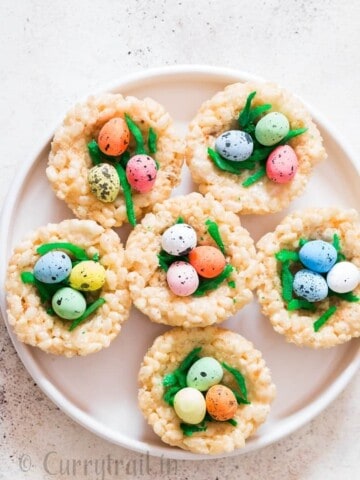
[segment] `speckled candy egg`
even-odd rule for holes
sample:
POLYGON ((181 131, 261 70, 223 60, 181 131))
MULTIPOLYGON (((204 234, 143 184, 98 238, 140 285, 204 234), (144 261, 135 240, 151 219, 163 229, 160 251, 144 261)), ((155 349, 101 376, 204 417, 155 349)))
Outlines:
POLYGON ((255 136, 258 142, 263 145, 268 146, 274 145, 284 138, 288 134, 290 127, 289 122, 285 115, 281 113, 277 112, 272 112, 262 117, 256 125, 255 132, 255 136))
POLYGON ((215 144, 215 148, 218 153, 223 157, 228 160, 237 162, 246 160, 250 157, 253 151, 253 141, 251 136, 246 132, 238 130, 230 130, 223 133, 216 139, 215 144))
POLYGON ((167 282, 170 289, 175 295, 182 296, 188 296, 195 292, 198 287, 199 283, 199 278, 195 270, 188 262, 179 261, 171 264, 167 272, 167 282))
POLYGON ((212 386, 218 384, 221 380, 223 376, 223 370, 221 364, 215 359, 211 357, 203 357, 194 363, 191 367, 188 372, 186 381, 188 387, 192 387, 197 389, 201 391, 206 391, 212 386))
POLYGON ((189 387, 185 387, 177 392, 174 398, 174 409, 178 417, 186 423, 191 424, 197 424, 201 422, 204 418, 206 413, 206 404, 205 399, 201 392, 194 388, 189 387))
POLYGON ((87 261, 83 261, 74 266, 71 272, 69 279, 69 283, 71 287, 77 290, 88 291, 94 291, 100 289, 104 285, 106 277, 105 270, 103 266, 99 263, 91 260, 87 261))
POLYGON ((287 183, 293 179, 297 171, 298 167, 298 161, 297 156, 295 152, 291 146, 287 145, 283 145, 276 148, 271 152, 267 160, 266 165, 266 171, 267 177, 271 180, 276 183, 282 184, 287 183))
POLYGON ((235 396, 233 392, 227 387, 223 385, 213 385, 208 391, 206 395, 206 405, 207 411, 211 417, 218 421, 226 421, 232 419, 236 413, 238 404, 235 396))
POLYGON ((293 285, 293 289, 296 294, 300 297, 305 299, 310 302, 315 302, 320 301, 326 298, 328 294, 328 286, 324 277, 317 273, 306 269, 302 269, 296 273, 294 278, 293 285))
POLYGON ((335 292, 340 293, 346 293, 350 292, 355 289, 359 285, 360 281, 360 271, 358 267, 354 264, 347 261, 337 263, 328 273, 327 276, 327 281, 329 288, 335 292))
POLYGON ((162 247, 168 254, 178 256, 185 255, 189 253, 192 249, 196 247, 197 242, 197 238, 196 231, 189 225, 185 223, 180 223, 174 225, 170 227, 163 233, 161 241, 162 247))
POLYGON ((219 249, 212 246, 199 246, 190 251, 189 256, 189 260, 190 264, 194 267, 198 274, 205 278, 213 278, 219 275, 224 269, 226 263, 226 259, 222 253, 219 249))
POLYGON ((104 154, 112 156, 117 156, 122 154, 127 148, 129 144, 130 138, 130 134, 129 129, 124 119, 120 117, 115 117, 104 124, 99 133, 98 138, 98 145, 100 149, 104 154))
POLYGON ((33 273, 36 279, 44 283, 51 284, 60 282, 66 279, 69 275, 71 271, 72 267, 72 263, 70 257, 65 253, 61 251, 51 251, 46 254, 40 257, 35 264, 33 273))
POLYGON ((88 182, 91 190, 94 195, 101 201, 105 203, 113 202, 117 197, 119 193, 120 189, 120 183, 118 175, 114 166, 106 163, 101 163, 91 168, 88 173, 88 182))
POLYGON ((150 191, 153 187, 156 180, 157 173, 156 164, 153 158, 145 154, 139 154, 131 157, 126 167, 126 175, 129 183, 131 187, 135 190, 140 193, 146 193, 150 191))
POLYGON ((328 272, 333 266, 336 262, 337 258, 337 251, 331 243, 326 242, 322 240, 314 240, 308 242, 303 245, 299 252, 300 261, 302 262, 304 266, 311 270, 315 272, 322 273, 328 272))
POLYGON ((54 295, 52 299, 52 307, 56 314, 60 317, 67 320, 73 320, 78 318, 85 312, 86 308, 86 302, 84 296, 79 292, 69 287, 65 287, 58 290, 54 295))

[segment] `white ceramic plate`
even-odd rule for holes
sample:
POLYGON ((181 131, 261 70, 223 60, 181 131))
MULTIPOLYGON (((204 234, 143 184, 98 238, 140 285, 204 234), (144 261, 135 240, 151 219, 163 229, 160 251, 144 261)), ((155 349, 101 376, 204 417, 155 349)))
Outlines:
MULTIPOLYGON (((137 406, 137 373, 143 356, 155 337, 165 331, 165 327, 152 323, 134 308, 119 337, 108 348, 89 357, 67 359, 45 354, 38 349, 19 343, 9 327, 9 333, 20 357, 36 383, 65 413, 85 427, 110 441, 133 450, 180 459, 199 459, 204 457, 164 445, 144 420, 137 406)), ((268 420, 237 454, 262 447, 287 435, 313 418, 331 402, 348 383, 360 363, 359 342, 353 341, 330 350, 316 351, 287 344, 284 338, 273 331, 268 320, 261 315, 255 301, 223 324, 250 339, 262 353, 271 370, 278 392, 268 420)), ((235 71, 210 67, 182 66, 149 71, 119 81, 111 90, 140 97, 150 96, 162 103, 173 117, 180 132, 185 133, 186 125, 196 112, 201 103, 226 85, 235 81, 254 79, 250 75, 235 71)), ((73 216, 65 205, 56 199, 46 179, 45 170, 50 145, 47 141, 35 156, 30 158, 12 186, 6 200, 0 226, 0 258, 9 258, 12 249, 28 231, 49 222, 56 222, 73 216), (35 216, 33 205, 37 206, 35 216)), ((307 205, 322 206, 333 204, 344 207, 354 207, 360 205, 359 173, 354 165, 352 157, 336 134, 318 115, 313 115, 321 130, 329 156, 328 160, 318 167, 303 196, 291 204, 289 211, 307 205), (338 188, 332 188, 334 177, 338 188)), ((266 232, 272 230, 287 212, 274 215, 242 217, 242 222, 256 240, 266 232)), ((173 195, 190 192, 194 189, 188 170, 184 167, 182 184, 173 195)), ((2 262, 0 271, 2 285, 4 280, 6 265, 2 262)), ((5 297, 1 290, 1 307, 5 318, 5 297)), ((119 230, 122 240, 126 240, 128 229, 119 230)))

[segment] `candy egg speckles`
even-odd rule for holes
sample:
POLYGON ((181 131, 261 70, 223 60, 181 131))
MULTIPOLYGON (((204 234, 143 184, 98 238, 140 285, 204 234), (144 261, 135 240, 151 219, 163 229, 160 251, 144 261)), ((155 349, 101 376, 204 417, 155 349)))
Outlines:
POLYGON ((355 289, 359 285, 360 281, 360 271, 358 267, 352 263, 347 261, 343 261, 336 264, 332 268, 327 275, 327 282, 330 289, 337 293, 346 293, 350 292, 355 289))
POLYGON ((256 125, 255 132, 255 137, 259 143, 265 146, 270 146, 274 145, 284 138, 288 134, 290 127, 289 122, 285 115, 281 113, 277 112, 271 112, 263 117, 256 125))
POLYGON ((197 424, 201 422, 204 418, 206 413, 206 404, 205 399, 201 392, 194 388, 189 387, 185 387, 177 392, 174 398, 174 409, 179 418, 185 422, 189 424, 197 424))
POLYGON ((300 259, 304 266, 311 270, 315 272, 322 273, 328 272, 333 266, 336 262, 337 258, 337 252, 333 245, 329 243, 322 240, 313 240, 306 243, 302 247, 299 252, 300 259))
POLYGON ((178 256, 185 255, 189 253, 192 249, 196 247, 197 241, 197 236, 195 230, 189 225, 185 223, 180 223, 174 225, 170 227, 163 233, 161 241, 163 250, 165 250, 168 254, 178 256))
POLYGON ((188 296, 195 292, 198 287, 199 283, 199 278, 195 270, 188 262, 179 261, 171 264, 167 272, 167 282, 170 289, 175 295, 182 296, 188 296))
POLYGON ((112 156, 117 156, 122 154, 127 148, 129 144, 130 138, 130 134, 129 129, 124 119, 120 117, 115 117, 104 124, 99 133, 98 138, 98 145, 101 151, 105 154, 112 156))
POLYGON ((219 249, 212 246, 199 246, 190 251, 189 256, 189 260, 190 264, 194 267, 198 274, 205 278, 213 278, 219 275, 224 269, 226 262, 225 257, 219 249))
POLYGON ((207 410, 211 417, 218 421, 225 421, 229 420, 234 417, 237 410, 237 401, 235 396, 233 392, 227 387, 223 385, 213 385, 208 391, 206 395, 206 406, 207 410))
POLYGON ((36 279, 44 283, 51 284, 60 282, 66 279, 69 275, 71 271, 72 265, 71 259, 66 253, 59 251, 51 251, 44 255, 39 258, 36 263, 34 267, 34 275, 36 279))
POLYGON ((85 312, 86 308, 86 302, 84 296, 79 292, 68 287, 65 287, 58 290, 54 295, 52 299, 52 307, 56 314, 61 318, 68 320, 73 320, 78 318, 85 312))
POLYGON ((310 302, 315 302, 323 300, 327 297, 328 293, 328 286, 325 279, 318 273, 306 269, 302 269, 295 274, 293 285, 293 289, 296 294, 300 297, 305 299, 310 302))
POLYGON ((104 267, 100 263, 91 260, 87 261, 83 261, 73 267, 69 279, 69 283, 71 287, 77 290, 88 291, 94 291, 100 289, 104 285, 106 277, 104 267))
POLYGON ((156 164, 153 158, 145 154, 139 154, 131 157, 126 167, 126 175, 129 183, 132 188, 140 193, 146 193, 150 191, 153 187, 156 180, 157 173, 156 164))
POLYGON ((120 189, 120 183, 118 175, 115 168, 111 165, 106 163, 102 163, 91 168, 88 173, 88 182, 92 193, 101 201, 105 203, 113 202, 117 197, 119 193, 120 189))
POLYGON ((197 389, 201 391, 206 391, 212 386, 218 384, 221 380, 223 376, 223 370, 221 364, 215 359, 211 357, 203 357, 194 363, 189 370, 187 374, 186 382, 188 387, 192 387, 197 389))
POLYGON ((283 184, 287 183, 293 179, 297 171, 298 167, 298 163, 297 156, 295 152, 291 146, 287 145, 283 145, 276 148, 271 152, 267 160, 266 165, 266 173, 269 179, 277 183, 283 184))
POLYGON ((223 157, 228 160, 237 162, 246 160, 250 157, 253 151, 253 141, 251 136, 246 132, 238 130, 230 130, 223 133, 216 139, 215 144, 215 148, 218 153, 223 157))

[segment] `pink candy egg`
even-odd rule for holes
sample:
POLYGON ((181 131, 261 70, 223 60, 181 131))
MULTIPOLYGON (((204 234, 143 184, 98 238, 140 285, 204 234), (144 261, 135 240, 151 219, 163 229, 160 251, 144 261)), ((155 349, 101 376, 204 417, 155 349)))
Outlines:
POLYGON ((298 162, 296 154, 292 147, 288 145, 279 146, 272 151, 267 160, 266 167, 266 171, 268 178, 274 182, 282 184, 286 183, 292 180, 296 173, 298 166, 298 162))
POLYGON ((178 261, 171 264, 167 272, 167 282, 170 289, 175 295, 182 296, 188 296, 195 292, 199 284, 199 278, 197 273, 193 266, 186 262, 182 261, 178 261))
POLYGON ((153 187, 156 179, 157 173, 156 164, 153 158, 145 154, 139 154, 132 157, 127 164, 126 169, 126 175, 129 183, 131 187, 135 190, 140 193, 146 193, 150 191, 153 187))

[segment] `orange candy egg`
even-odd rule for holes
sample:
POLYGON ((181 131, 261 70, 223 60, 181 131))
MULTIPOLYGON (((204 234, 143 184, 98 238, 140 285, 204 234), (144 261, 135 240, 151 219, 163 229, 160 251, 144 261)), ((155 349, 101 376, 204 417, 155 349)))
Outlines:
POLYGON ((104 124, 99 133, 98 138, 98 145, 101 151, 105 154, 112 156, 117 156, 122 154, 127 148, 129 144, 130 138, 130 133, 127 125, 124 119, 120 117, 115 117, 110 120, 104 124))
POLYGON ((198 246, 192 250, 189 254, 189 262, 195 269, 199 275, 205 278, 213 278, 219 275, 224 269, 226 262, 225 257, 219 249, 212 246, 198 246))
POLYGON ((211 387, 208 391, 206 395, 206 405, 207 411, 214 420, 221 421, 226 421, 232 419, 236 413, 238 404, 235 395, 228 387, 218 384, 211 387))

